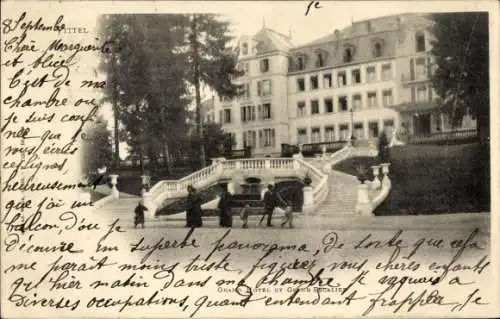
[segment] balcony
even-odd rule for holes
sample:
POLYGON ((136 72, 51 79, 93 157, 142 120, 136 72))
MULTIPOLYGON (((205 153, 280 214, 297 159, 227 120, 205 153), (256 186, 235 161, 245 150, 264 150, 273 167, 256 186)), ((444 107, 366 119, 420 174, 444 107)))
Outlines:
POLYGON ((401 74, 401 82, 404 84, 410 84, 415 83, 431 81, 427 73, 419 74, 414 74, 412 77, 412 74, 408 73, 403 73, 405 74, 401 74))

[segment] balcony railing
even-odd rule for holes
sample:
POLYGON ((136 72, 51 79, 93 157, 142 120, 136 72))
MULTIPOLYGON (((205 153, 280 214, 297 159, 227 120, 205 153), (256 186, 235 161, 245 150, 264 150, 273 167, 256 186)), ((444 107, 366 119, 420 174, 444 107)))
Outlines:
POLYGON ((306 144, 302 144, 302 154, 305 156, 313 156, 316 154, 321 154, 323 151, 323 147, 325 147, 327 153, 333 153, 341 149, 345 146, 346 142, 347 141, 328 141, 330 142, 310 143, 306 144))
POLYGON ((432 133, 420 135, 408 136, 408 143, 413 144, 447 144, 459 142, 469 141, 473 141, 477 139, 477 130, 456 130, 458 131, 442 132, 432 133))

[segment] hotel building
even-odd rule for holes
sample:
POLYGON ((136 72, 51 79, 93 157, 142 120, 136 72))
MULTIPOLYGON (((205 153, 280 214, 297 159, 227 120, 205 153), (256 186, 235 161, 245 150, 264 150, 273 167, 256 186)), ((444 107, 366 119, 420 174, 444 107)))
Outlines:
POLYGON ((225 131, 232 134, 237 149, 251 147, 254 155, 272 155, 280 153, 282 143, 301 144, 347 140, 352 134, 358 140, 377 138, 384 129, 390 138, 395 131, 399 136, 422 135, 459 129, 475 129, 476 123, 471 117, 465 117, 460 128, 451 128, 445 115, 435 111, 439 108, 437 96, 431 85, 429 75, 434 67, 430 52, 432 37, 429 31, 431 22, 424 14, 404 14, 356 22, 348 27, 301 46, 293 46, 291 37, 264 27, 254 36, 242 36, 238 43, 238 67, 245 73, 233 81, 242 86, 239 97, 232 100, 215 97, 213 106, 216 121, 222 123, 225 131))

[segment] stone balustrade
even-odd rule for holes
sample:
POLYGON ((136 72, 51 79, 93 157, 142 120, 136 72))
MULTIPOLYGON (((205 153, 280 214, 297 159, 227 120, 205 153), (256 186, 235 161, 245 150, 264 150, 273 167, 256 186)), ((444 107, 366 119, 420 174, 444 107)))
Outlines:
POLYGON ((291 176, 302 178, 308 173, 311 178, 311 200, 312 204, 306 210, 314 209, 321 202, 325 199, 328 193, 328 176, 321 171, 305 161, 299 158, 265 158, 235 159, 227 160, 220 158, 213 161, 213 164, 178 180, 164 180, 157 183, 147 192, 143 194, 148 210, 154 212, 162 207, 161 205, 168 199, 181 198, 187 196, 187 186, 191 185, 197 188, 203 188, 208 187, 220 181, 248 176, 262 177, 273 180, 276 176, 291 176))
POLYGON ((388 196, 392 187, 392 183, 388 175, 390 163, 384 163, 379 166, 372 166, 373 174, 375 179, 370 183, 362 183, 358 185, 358 189, 356 209, 356 214, 364 216, 373 216, 374 211, 388 196), (369 190, 375 191, 379 190, 380 191, 373 196, 369 196, 373 194, 369 190), (381 182, 379 178, 380 172, 380 168, 383 175, 381 182))

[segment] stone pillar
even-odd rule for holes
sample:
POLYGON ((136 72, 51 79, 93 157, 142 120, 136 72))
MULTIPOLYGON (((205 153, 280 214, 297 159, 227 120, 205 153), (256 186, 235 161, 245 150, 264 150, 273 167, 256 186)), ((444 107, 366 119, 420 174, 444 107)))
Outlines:
POLYGON ((148 175, 141 175, 142 184, 144 192, 145 191, 149 191, 150 187, 150 176, 148 175))
POLYGON ((363 216, 372 216, 372 211, 373 209, 371 201, 369 197, 369 188, 367 184, 359 184, 358 186, 357 199, 356 210, 356 214, 363 216))
POLYGON ((111 174, 113 175, 110 175, 112 187, 112 193, 111 193, 115 199, 118 199, 119 197, 119 192, 117 188, 118 176, 120 175, 115 174, 111 174))
POLYGON ((147 191, 142 193, 142 204, 148 209, 145 214, 147 218, 152 219, 156 218, 156 206, 154 203, 151 192, 147 191))
POLYGON ((380 166, 373 166, 371 167, 373 171, 374 179, 372 183, 372 189, 379 189, 381 186, 381 182, 379 178, 380 170, 380 166))
POLYGON ((382 171, 383 175, 384 175, 382 180, 382 184, 386 186, 389 185, 390 185, 391 182, 388 176, 390 163, 382 163, 380 166, 382 167, 382 171))
POLYGON ((299 152, 298 155, 299 153, 302 159, 303 157, 302 151, 303 145, 303 144, 299 144, 298 146, 299 148, 299 152))
POLYGON ((306 218, 311 214, 314 212, 314 207, 313 188, 310 186, 305 186, 303 189, 303 214, 304 212, 306 218))

